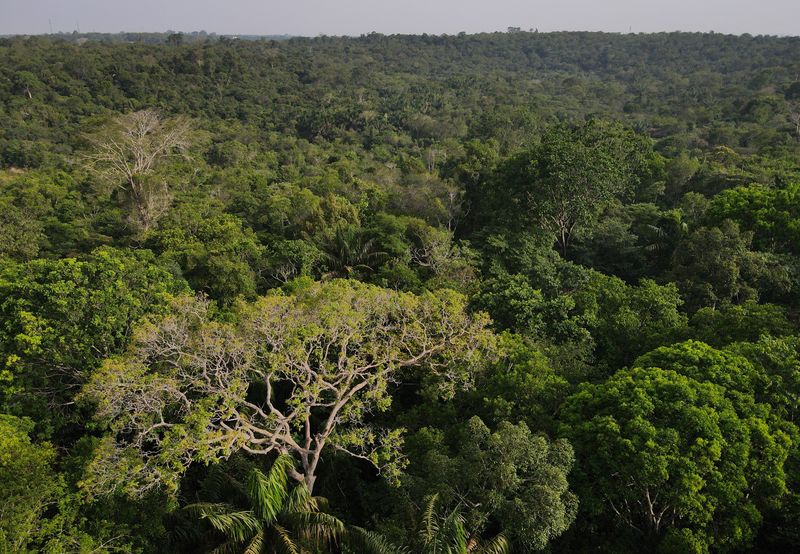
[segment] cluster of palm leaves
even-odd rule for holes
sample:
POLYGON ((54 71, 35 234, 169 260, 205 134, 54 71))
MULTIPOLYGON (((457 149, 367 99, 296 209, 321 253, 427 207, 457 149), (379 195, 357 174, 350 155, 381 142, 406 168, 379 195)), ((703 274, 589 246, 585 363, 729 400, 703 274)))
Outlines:
POLYGON ((437 511, 438 497, 434 495, 427 499, 418 522, 415 537, 406 546, 396 546, 379 534, 354 526, 348 525, 325 511, 326 499, 312 496, 303 483, 292 486, 288 474, 293 462, 290 457, 280 456, 266 475, 257 469, 251 470, 246 484, 228 479, 229 493, 237 497, 236 503, 196 503, 188 505, 182 510, 184 514, 207 521, 221 539, 210 552, 214 554, 396 554, 509 554, 509 543, 501 534, 483 543, 467 531, 464 518, 458 509, 443 513, 437 511))
POLYGON ((378 250, 374 239, 367 238, 361 230, 351 226, 338 226, 329 241, 323 245, 323 257, 326 270, 324 277, 329 278, 355 278, 374 271, 376 267, 387 258, 387 253, 378 250))
POLYGON ((245 484, 228 477, 229 495, 237 499, 232 503, 197 503, 186 506, 183 510, 186 514, 207 521, 216 532, 225 539, 211 551, 215 554, 259 554, 263 553, 298 554, 330 552, 346 533, 346 526, 336 517, 324 511, 325 503, 324 499, 312 496, 304 484, 292 485, 287 474, 292 466, 291 457, 283 456, 277 458, 267 475, 256 469, 251 470, 245 484))
POLYGON ((436 509, 439 499, 438 495, 434 495, 427 498, 417 525, 416 537, 413 542, 411 551, 423 554, 508 554, 510 550, 509 541, 502 533, 490 539, 483 541, 476 535, 470 533, 467 528, 464 517, 458 507, 449 511, 442 512, 436 509))

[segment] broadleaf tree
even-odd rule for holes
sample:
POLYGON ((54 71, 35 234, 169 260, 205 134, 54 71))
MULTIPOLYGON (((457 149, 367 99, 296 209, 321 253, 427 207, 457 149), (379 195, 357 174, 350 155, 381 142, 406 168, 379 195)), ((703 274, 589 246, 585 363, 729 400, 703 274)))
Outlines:
POLYGON ((465 312, 465 298, 446 290, 415 296, 343 279, 323 283, 301 282, 291 294, 271 294, 251 303, 239 303, 231 322, 216 320, 207 300, 188 296, 176 298, 169 314, 151 319, 137 330, 126 354, 108 359, 85 388, 83 396, 97 402, 97 419, 108 422, 111 431, 100 446, 85 485, 98 490, 124 489, 133 495, 161 485, 175 487, 182 472, 194 461, 209 462, 220 460, 240 449, 254 455, 289 454, 300 463, 289 474, 313 491, 320 459, 325 451, 337 450, 368 461, 393 481, 406 463, 401 452, 402 428, 379 429, 370 425, 370 412, 386 410, 391 402, 390 387, 416 368, 423 367, 428 381, 439 385, 441 394, 452 395, 459 385, 468 385, 472 366, 491 337, 485 316, 465 312))

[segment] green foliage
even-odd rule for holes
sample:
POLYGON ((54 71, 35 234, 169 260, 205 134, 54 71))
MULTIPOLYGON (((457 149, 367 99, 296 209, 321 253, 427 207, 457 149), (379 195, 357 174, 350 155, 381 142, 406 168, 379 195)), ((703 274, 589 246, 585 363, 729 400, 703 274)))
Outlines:
POLYGON ((800 183, 790 183, 782 187, 772 187, 756 184, 729 189, 714 197, 710 207, 709 216, 717 221, 732 219, 741 225, 744 229, 754 232, 756 245, 762 248, 773 248, 798 254, 797 248, 800 243, 800 183))
MULTIPOLYGON (((595 523, 618 521, 621 536, 627 534, 664 551, 703 551, 744 547, 752 539, 761 520, 759 508, 778 501, 786 489, 782 466, 787 454, 788 436, 780 430, 770 430, 768 423, 749 413, 739 413, 721 384, 696 378, 718 378, 711 365, 706 367, 664 363, 662 367, 637 367, 619 372, 601 385, 581 385, 579 392, 568 400, 564 409, 564 433, 575 446, 578 461, 577 478, 584 515, 595 523)), ((639 360, 640 364, 672 361, 651 356, 639 360)), ((607 533, 612 529, 606 526, 600 533, 607 533)))
POLYGON ((511 275, 503 273, 498 276, 484 280, 480 291, 474 301, 476 307, 490 314, 495 325, 502 329, 510 329, 537 335, 544 332, 545 323, 543 314, 545 301, 541 291, 532 287, 529 280, 522 275, 511 275))
POLYGON ((556 290, 569 287, 570 291, 545 298, 541 290, 533 288, 532 280, 520 275, 501 274, 483 281, 482 289, 473 300, 474 305, 490 314, 499 328, 508 329, 541 339, 570 342, 579 342, 591 337, 596 357, 612 367, 619 367, 650 348, 681 337, 687 325, 687 318, 680 310, 683 302, 674 284, 660 285, 646 278, 637 286, 629 286, 617 278, 605 276, 596 272, 585 271, 575 283, 556 276, 556 290))
POLYGON ((764 337, 756 343, 738 343, 730 346, 728 350, 747 359, 756 367, 763 369, 769 381, 760 393, 761 401, 769 404, 774 414, 783 420, 795 426, 790 456, 785 468, 789 493, 783 504, 767 514, 763 543, 772 548, 790 550, 800 546, 800 497, 797 491, 800 484, 800 450, 796 427, 800 421, 800 340, 796 337, 784 337, 780 338, 764 337))
POLYGON ((617 278, 595 275, 593 281, 585 290, 576 294, 578 306, 584 311, 589 330, 596 341, 598 357, 613 368, 628 364, 637 355, 657 345, 671 342, 682 335, 687 324, 686 316, 679 310, 683 304, 675 284, 659 285, 650 279, 644 279, 636 286, 628 286, 617 278))
POLYGON ((171 294, 186 290, 184 285, 154 263, 153 256, 146 251, 128 252, 111 248, 100 248, 82 259, 38 260, 5 266, 0 273, 0 317, 2 321, 0 344, 3 360, 5 406, 16 413, 33 417, 44 427, 63 425, 75 415, 71 401, 78 389, 105 357, 123 351, 129 340, 132 326, 145 314, 165 309, 171 294))
POLYGON ((62 170, 50 168, 49 170, 20 172, 11 170, 0 173, 2 214, 0 225, 3 231, 2 254, 18 261, 24 261, 35 257, 72 256, 109 242, 111 234, 120 234, 119 229, 110 229, 106 221, 115 217, 107 200, 90 191, 78 180, 81 176, 68 173, 62 170))
POLYGON ((743 232, 733 221, 727 220, 718 227, 703 227, 696 230, 679 244, 673 257, 673 268, 671 276, 679 285, 687 299, 687 306, 691 311, 706 306, 714 307, 728 303, 740 303, 758 299, 760 290, 766 289, 787 290, 792 286, 789 277, 780 266, 774 268, 774 262, 768 255, 750 250, 752 237, 751 233, 743 232))
POLYGON ((690 319, 691 334, 699 340, 715 346, 721 347, 734 342, 757 342, 762 335, 770 335, 776 337, 790 335, 796 330, 789 320, 786 309, 782 306, 771 304, 760 304, 750 301, 740 305, 730 305, 716 309, 708 307, 699 309, 690 319))
MULTIPOLYGON (((525 423, 513 424, 502 420, 492 432, 477 415, 453 431, 453 437, 446 438, 440 430, 423 428, 409 441, 415 462, 409 469, 409 487, 415 492, 421 490, 438 492, 442 500, 450 503, 463 502, 466 527, 477 535, 493 522, 498 523, 518 551, 527 552, 541 549, 552 539, 565 531, 574 519, 578 500, 568 489, 567 477, 574 460, 572 449, 565 440, 552 441, 532 433, 525 423)), ((461 518, 460 509, 450 513, 450 517, 461 518)), ((453 532, 447 532, 447 540, 451 540, 453 532)))
MULTIPOLYGON (((671 370, 700 382, 710 382, 722 387, 727 396, 743 393, 752 397, 756 391, 765 386, 765 376, 743 358, 724 351, 718 350, 698 341, 688 341, 658 348, 638 358, 634 365, 638 367, 659 367, 671 370)), ((749 399, 743 399, 746 403, 749 399)))
POLYGON ((341 552, 502 551, 615 552, 797 551, 800 547, 800 434, 798 424, 800 121, 800 42, 794 37, 705 34, 499 33, 468 35, 231 38, 201 33, 0 37, 0 505, 0 550, 53 552, 201 552, 233 540, 234 550, 341 552), (204 520, 174 507, 204 503, 204 520), (274 472, 254 472, 278 456, 274 472), (313 490, 331 498, 328 510, 313 490), (130 494, 86 495, 116 489, 130 494))
POLYGON ((669 268, 670 257, 685 233, 687 227, 685 214, 678 210, 662 210, 653 204, 640 204, 622 205, 616 204, 607 208, 597 223, 576 233, 572 256, 575 261, 607 274, 618 276, 628 282, 635 282, 644 277, 652 277, 660 275, 669 268))
POLYGON ((541 348, 520 336, 506 333, 500 336, 497 354, 497 361, 487 366, 485 371, 480 375, 473 396, 475 402, 482 401, 485 407, 477 413, 486 412, 486 420, 496 422, 517 418, 525 422, 530 428, 548 431, 555 431, 555 416, 563 401, 571 393, 571 386, 566 377, 554 368, 550 360, 541 348))
POLYGON ((771 337, 765 336, 758 341, 749 343, 745 342, 733 344, 727 350, 745 358, 758 368, 762 369, 766 374, 768 381, 763 388, 763 400, 769 403, 775 413, 784 420, 797 424, 800 422, 798 418, 800 406, 800 374, 797 370, 800 366, 800 351, 798 347, 800 340, 796 337, 771 337))
POLYGON ((594 120, 580 126, 556 125, 542 134, 541 143, 528 152, 512 158, 499 172, 495 203, 500 210, 512 207, 523 224, 538 224, 552 232, 562 251, 566 253, 573 230, 579 225, 587 224, 611 201, 630 193, 639 184, 648 153, 648 144, 620 126, 594 120))
POLYGON ((55 502, 63 489, 63 483, 50 467, 55 458, 55 450, 47 443, 39 445, 32 444, 28 435, 33 428, 32 421, 1 415, 0 420, 0 494, 0 552, 24 552, 40 538, 42 517, 48 506, 55 502))
POLYGON ((158 229, 149 235, 146 244, 163 257, 178 266, 181 274, 196 291, 205 293, 214 299, 228 304, 240 296, 252 298, 256 292, 257 271, 260 267, 263 249, 252 230, 243 226, 243 222, 233 215, 219 212, 219 207, 211 203, 199 204, 188 202, 179 205, 172 213, 168 214, 158 229))
POLYGON ((25 211, 11 204, 3 203, 0 207, 0 247, 0 257, 21 261, 34 258, 39 254, 40 245, 44 238, 43 234, 42 223, 25 211))
POLYGON ((0 414, 0 553, 10 553, 45 552, 50 553, 65 552, 90 553, 132 552, 131 542, 122 529, 110 527, 109 522, 98 519, 92 522, 94 534, 78 511, 85 505, 84 498, 70 492, 64 475, 55 470, 57 455, 56 449, 49 443, 33 443, 30 438, 34 425, 32 420, 0 414))

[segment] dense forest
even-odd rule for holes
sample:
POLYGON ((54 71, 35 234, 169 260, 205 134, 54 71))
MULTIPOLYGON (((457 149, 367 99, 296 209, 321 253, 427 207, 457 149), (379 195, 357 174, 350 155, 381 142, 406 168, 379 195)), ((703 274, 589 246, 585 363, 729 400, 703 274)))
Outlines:
POLYGON ((208 34, 0 37, 0 552, 251 553, 635 553, 798 552, 800 544, 800 37, 513 32, 473 35, 332 37, 244 40, 208 34))

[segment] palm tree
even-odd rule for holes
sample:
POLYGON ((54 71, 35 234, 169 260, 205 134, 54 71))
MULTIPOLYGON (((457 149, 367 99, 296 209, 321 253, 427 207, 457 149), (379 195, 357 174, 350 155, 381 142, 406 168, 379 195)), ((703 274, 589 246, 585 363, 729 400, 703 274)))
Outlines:
POLYGON ((374 270, 374 266, 382 261, 387 257, 386 253, 376 250, 374 240, 366 238, 360 230, 352 226, 339 226, 329 241, 323 245, 323 255, 328 271, 325 275, 326 278, 338 277, 343 278, 349 278, 356 277, 363 273, 368 273, 374 270))
POLYGON ((414 551, 423 554, 509 554, 510 550, 509 542, 502 533, 486 541, 482 541, 475 535, 467 531, 464 518, 458 507, 448 513, 440 514, 436 509, 439 495, 433 495, 427 498, 418 527, 417 539, 414 546, 414 551))
POLYGON ((266 475, 256 469, 252 470, 245 485, 230 480, 231 489, 240 493, 242 506, 225 503, 198 503, 187 506, 184 510, 209 522, 214 529, 225 537, 225 541, 211 551, 215 554, 259 554, 263 553, 292 554, 315 553, 329 549, 345 532, 345 525, 336 517, 320 510, 325 500, 311 496, 303 483, 291 488, 288 473, 293 464, 289 456, 280 456, 266 475))
MULTIPOLYGON (((336 517, 324 512, 327 502, 324 498, 311 496, 303 483, 292 487, 288 475, 294 464, 290 456, 279 456, 266 475, 256 469, 252 470, 246 483, 242 484, 221 471, 212 473, 209 482, 212 495, 226 497, 236 497, 236 503, 197 503, 184 507, 182 513, 207 520, 215 530, 226 538, 224 542, 211 550, 212 554, 321 554, 325 552, 341 552, 357 554, 409 554, 404 550, 396 547, 377 534, 355 526, 346 525, 336 517)), ((199 539, 193 529, 185 527, 176 531, 176 539, 195 541, 199 539)))

